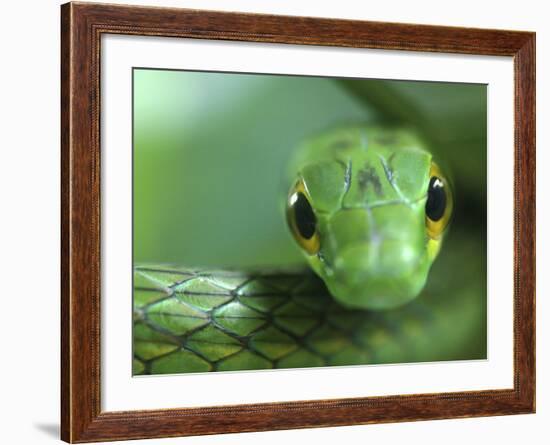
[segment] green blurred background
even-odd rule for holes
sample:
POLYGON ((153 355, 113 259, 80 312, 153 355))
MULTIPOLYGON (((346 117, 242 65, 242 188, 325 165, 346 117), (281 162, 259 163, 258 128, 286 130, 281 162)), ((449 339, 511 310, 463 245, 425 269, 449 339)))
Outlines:
POLYGON ((446 166, 454 180, 456 208, 452 232, 476 238, 480 248, 479 259, 485 256, 486 166, 486 85, 469 84, 352 79, 134 69, 134 262, 176 263, 192 267, 237 267, 291 265, 303 262, 301 254, 288 233, 282 210, 282 203, 287 192, 286 167, 293 151, 303 138, 335 126, 385 120, 402 121, 417 127, 424 135, 439 162, 446 166))

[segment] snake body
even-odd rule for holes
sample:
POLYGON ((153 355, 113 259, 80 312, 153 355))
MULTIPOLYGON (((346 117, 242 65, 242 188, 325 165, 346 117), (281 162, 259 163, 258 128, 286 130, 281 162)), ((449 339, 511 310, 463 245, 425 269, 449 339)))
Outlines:
POLYGON ((479 336, 480 328, 485 322, 485 310, 477 295, 482 274, 477 264, 464 261, 478 252, 477 246, 459 233, 455 239, 449 238, 447 247, 453 250, 453 255, 441 255, 422 294, 411 303, 393 310, 377 311, 347 308, 336 302, 316 275, 302 271, 199 271, 181 267, 149 264, 134 268, 134 375, 236 370, 415 362, 485 358, 487 338, 479 336), (443 271, 462 266, 463 275, 447 275, 443 271), (456 291, 447 292, 450 286, 456 291))

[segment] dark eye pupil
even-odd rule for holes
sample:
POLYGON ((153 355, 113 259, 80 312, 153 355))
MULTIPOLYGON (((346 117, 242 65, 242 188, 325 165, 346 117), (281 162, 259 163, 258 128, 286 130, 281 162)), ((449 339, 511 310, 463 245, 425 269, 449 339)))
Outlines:
POLYGON ((426 215, 433 221, 438 221, 443 217, 446 207, 447 202, 446 194, 443 181, 439 178, 434 176, 430 180, 428 190, 428 196, 425 208, 426 215))
POLYGON ((309 240, 315 234, 316 222, 316 217, 307 199, 303 193, 299 192, 297 194, 297 198, 293 206, 296 226, 302 237, 309 240))

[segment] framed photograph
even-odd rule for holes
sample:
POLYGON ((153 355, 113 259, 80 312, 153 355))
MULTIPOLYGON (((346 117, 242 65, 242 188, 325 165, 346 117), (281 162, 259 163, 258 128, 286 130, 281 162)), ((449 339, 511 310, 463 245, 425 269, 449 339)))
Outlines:
POLYGON ((69 2, 61 7, 62 29, 62 246, 62 440, 84 442, 528 413, 535 412, 535 33, 524 32, 69 2))

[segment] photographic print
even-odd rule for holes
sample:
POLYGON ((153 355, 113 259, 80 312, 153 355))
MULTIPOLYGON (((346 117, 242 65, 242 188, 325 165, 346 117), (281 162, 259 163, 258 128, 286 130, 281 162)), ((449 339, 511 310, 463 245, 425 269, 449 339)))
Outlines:
POLYGON ((66 442, 90 442, 531 413, 535 412, 535 42, 534 32, 88 3, 66 3, 61 9, 61 435, 66 442))
POLYGON ((171 70, 133 68, 133 375, 144 375, 468 360, 487 359, 486 284, 487 93, 485 84, 478 84, 171 70))

